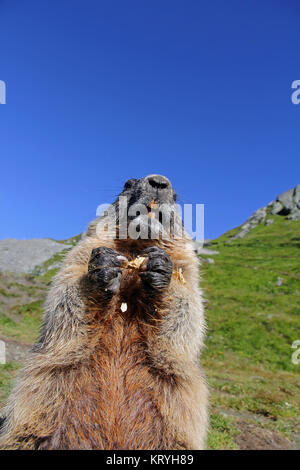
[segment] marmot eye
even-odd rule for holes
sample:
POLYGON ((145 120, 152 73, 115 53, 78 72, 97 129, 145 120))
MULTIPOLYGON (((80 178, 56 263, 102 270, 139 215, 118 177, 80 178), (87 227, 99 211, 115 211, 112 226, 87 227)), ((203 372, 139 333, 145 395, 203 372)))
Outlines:
POLYGON ((134 183, 135 182, 138 180, 134 179, 130 179, 125 183, 124 188, 124 189, 128 189, 132 187, 134 183))

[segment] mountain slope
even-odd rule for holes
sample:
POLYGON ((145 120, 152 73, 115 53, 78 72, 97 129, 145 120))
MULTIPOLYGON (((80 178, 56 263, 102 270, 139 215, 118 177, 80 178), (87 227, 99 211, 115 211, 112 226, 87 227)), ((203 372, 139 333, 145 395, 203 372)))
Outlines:
POLYGON ((0 240, 0 271, 32 273, 34 270, 35 266, 40 265, 58 253, 66 249, 70 248, 70 245, 59 242, 49 239, 34 239, 28 240, 7 239, 3 240, 0 240))
MULTIPOLYGON (((300 338, 300 322, 299 318, 300 290, 300 220, 292 221, 277 215, 272 215, 273 223, 269 224, 269 214, 265 220, 250 231, 245 238, 232 239, 241 228, 228 232, 211 244, 220 254, 214 258, 215 263, 202 265, 203 285, 207 300, 208 336, 203 361, 212 390, 213 419, 218 419, 219 415, 227 417, 232 426, 231 431, 235 437, 222 444, 233 448, 237 444, 244 448, 253 445, 260 448, 300 446, 300 383, 299 379, 300 365, 292 364, 291 357, 293 352, 292 343, 300 338), (288 444, 284 437, 296 442, 288 444)), ((214 447, 224 435, 213 430, 211 437, 214 447)))

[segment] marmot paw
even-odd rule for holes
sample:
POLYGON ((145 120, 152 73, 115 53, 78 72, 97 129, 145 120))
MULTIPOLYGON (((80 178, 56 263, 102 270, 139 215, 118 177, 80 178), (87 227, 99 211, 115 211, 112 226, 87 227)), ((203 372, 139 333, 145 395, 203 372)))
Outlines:
POLYGON ((146 289, 149 289, 158 292, 163 290, 167 288, 170 282, 172 274, 173 268, 173 264, 169 256, 166 251, 156 246, 148 248, 140 253, 140 256, 144 256, 149 260, 146 261, 144 269, 143 268, 139 274, 142 281, 146 289))
POLYGON ((104 247, 100 247, 92 250, 91 256, 89 261, 88 270, 88 279, 106 292, 113 294, 117 293, 119 290, 122 272, 120 268, 127 259, 112 248, 104 247))

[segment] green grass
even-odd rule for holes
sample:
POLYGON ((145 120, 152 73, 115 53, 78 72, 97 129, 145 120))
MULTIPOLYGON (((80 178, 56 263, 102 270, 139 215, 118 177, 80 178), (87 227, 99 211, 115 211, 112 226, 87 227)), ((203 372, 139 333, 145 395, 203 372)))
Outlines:
POLYGON ((12 381, 15 376, 17 371, 19 367, 19 365, 15 363, 9 363, 4 365, 0 365, 0 404, 4 402, 8 395, 10 390, 12 381))
MULTIPOLYGON (((300 221, 289 222, 278 216, 272 216, 274 223, 269 226, 262 224, 253 229, 244 239, 228 240, 238 229, 228 232, 213 242, 212 248, 218 250, 221 254, 214 256, 215 264, 203 264, 201 269, 203 278, 202 283, 207 301, 206 310, 208 325, 208 333, 202 361, 212 389, 211 398, 213 416, 225 408, 231 410, 239 419, 254 420, 259 426, 268 428, 292 439, 294 428, 300 425, 300 383, 299 379, 300 365, 293 365, 291 359, 293 341, 300 339, 300 221), (282 286, 277 285, 278 278, 282 278, 282 286)), ((228 448, 233 437, 229 432, 225 431, 223 436, 226 442, 216 439, 210 442, 211 448, 228 448)), ((216 422, 213 418, 211 433, 215 430, 216 422)))
POLYGON ((203 266, 203 285, 208 302, 207 313, 209 327, 207 345, 210 354, 215 354, 220 360, 228 349, 256 364, 262 364, 274 370, 281 369, 299 373, 299 368, 291 363, 291 346, 293 341, 300 338, 299 308, 300 304, 300 261, 299 242, 295 234, 300 228, 300 221, 288 223, 278 215, 270 227, 262 225, 253 230, 245 239, 235 240, 228 244, 224 235, 213 247, 220 251, 220 255, 214 257, 216 264, 203 266), (283 285, 277 286, 277 280, 282 277, 283 285))
POLYGON ((13 310, 13 314, 8 314, 4 313, 0 314, 0 332, 2 336, 13 339, 19 340, 23 342, 31 344, 37 340, 41 320, 43 304, 43 300, 38 300, 31 303, 15 307, 13 310))
POLYGON ((40 276, 39 277, 39 281, 42 282, 47 285, 50 285, 52 280, 54 276, 60 270, 57 268, 52 268, 54 269, 50 269, 46 272, 40 276))
MULTIPOLYGON (((0 335, 9 339, 17 340, 23 343, 34 343, 37 339, 39 332, 43 311, 43 305, 48 287, 53 277, 57 273, 58 268, 51 269, 51 266, 62 261, 69 249, 66 249, 61 252, 56 254, 36 269, 35 275, 18 275, 14 281, 0 276, 0 335), (4 300, 10 297, 15 297, 16 299, 13 305, 1 301, 1 294, 4 300), (21 303, 20 297, 26 298, 26 303, 21 303)), ((73 237, 72 242, 75 242, 76 237, 73 237)))
POLYGON ((230 418, 226 418, 219 414, 212 413, 210 417, 210 429, 208 435, 207 444, 207 448, 212 450, 216 449, 231 450, 237 450, 238 447, 233 438, 238 435, 239 432, 233 422, 230 418))

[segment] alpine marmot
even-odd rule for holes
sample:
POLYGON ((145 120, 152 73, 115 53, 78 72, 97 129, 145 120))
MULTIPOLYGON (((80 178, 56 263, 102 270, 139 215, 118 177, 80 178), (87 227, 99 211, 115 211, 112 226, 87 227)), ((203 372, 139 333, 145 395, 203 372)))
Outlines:
POLYGON ((182 236, 175 236, 175 227, 182 227, 182 221, 177 209, 175 192, 169 180, 161 175, 151 175, 127 181, 120 196, 103 215, 91 223, 83 239, 68 254, 60 271, 55 277, 46 301, 44 318, 39 340, 34 346, 11 394, 5 409, 0 441, 0 449, 200 449, 204 448, 207 428, 207 386, 199 361, 205 329, 203 303, 199 286, 199 269, 191 238, 182 230, 182 236), (164 236, 163 218, 166 213, 171 221, 168 236, 164 236), (147 236, 153 228, 158 230, 156 238, 147 236), (128 202, 125 210, 121 208, 120 200, 128 202), (125 214, 126 225, 121 226, 125 214))

